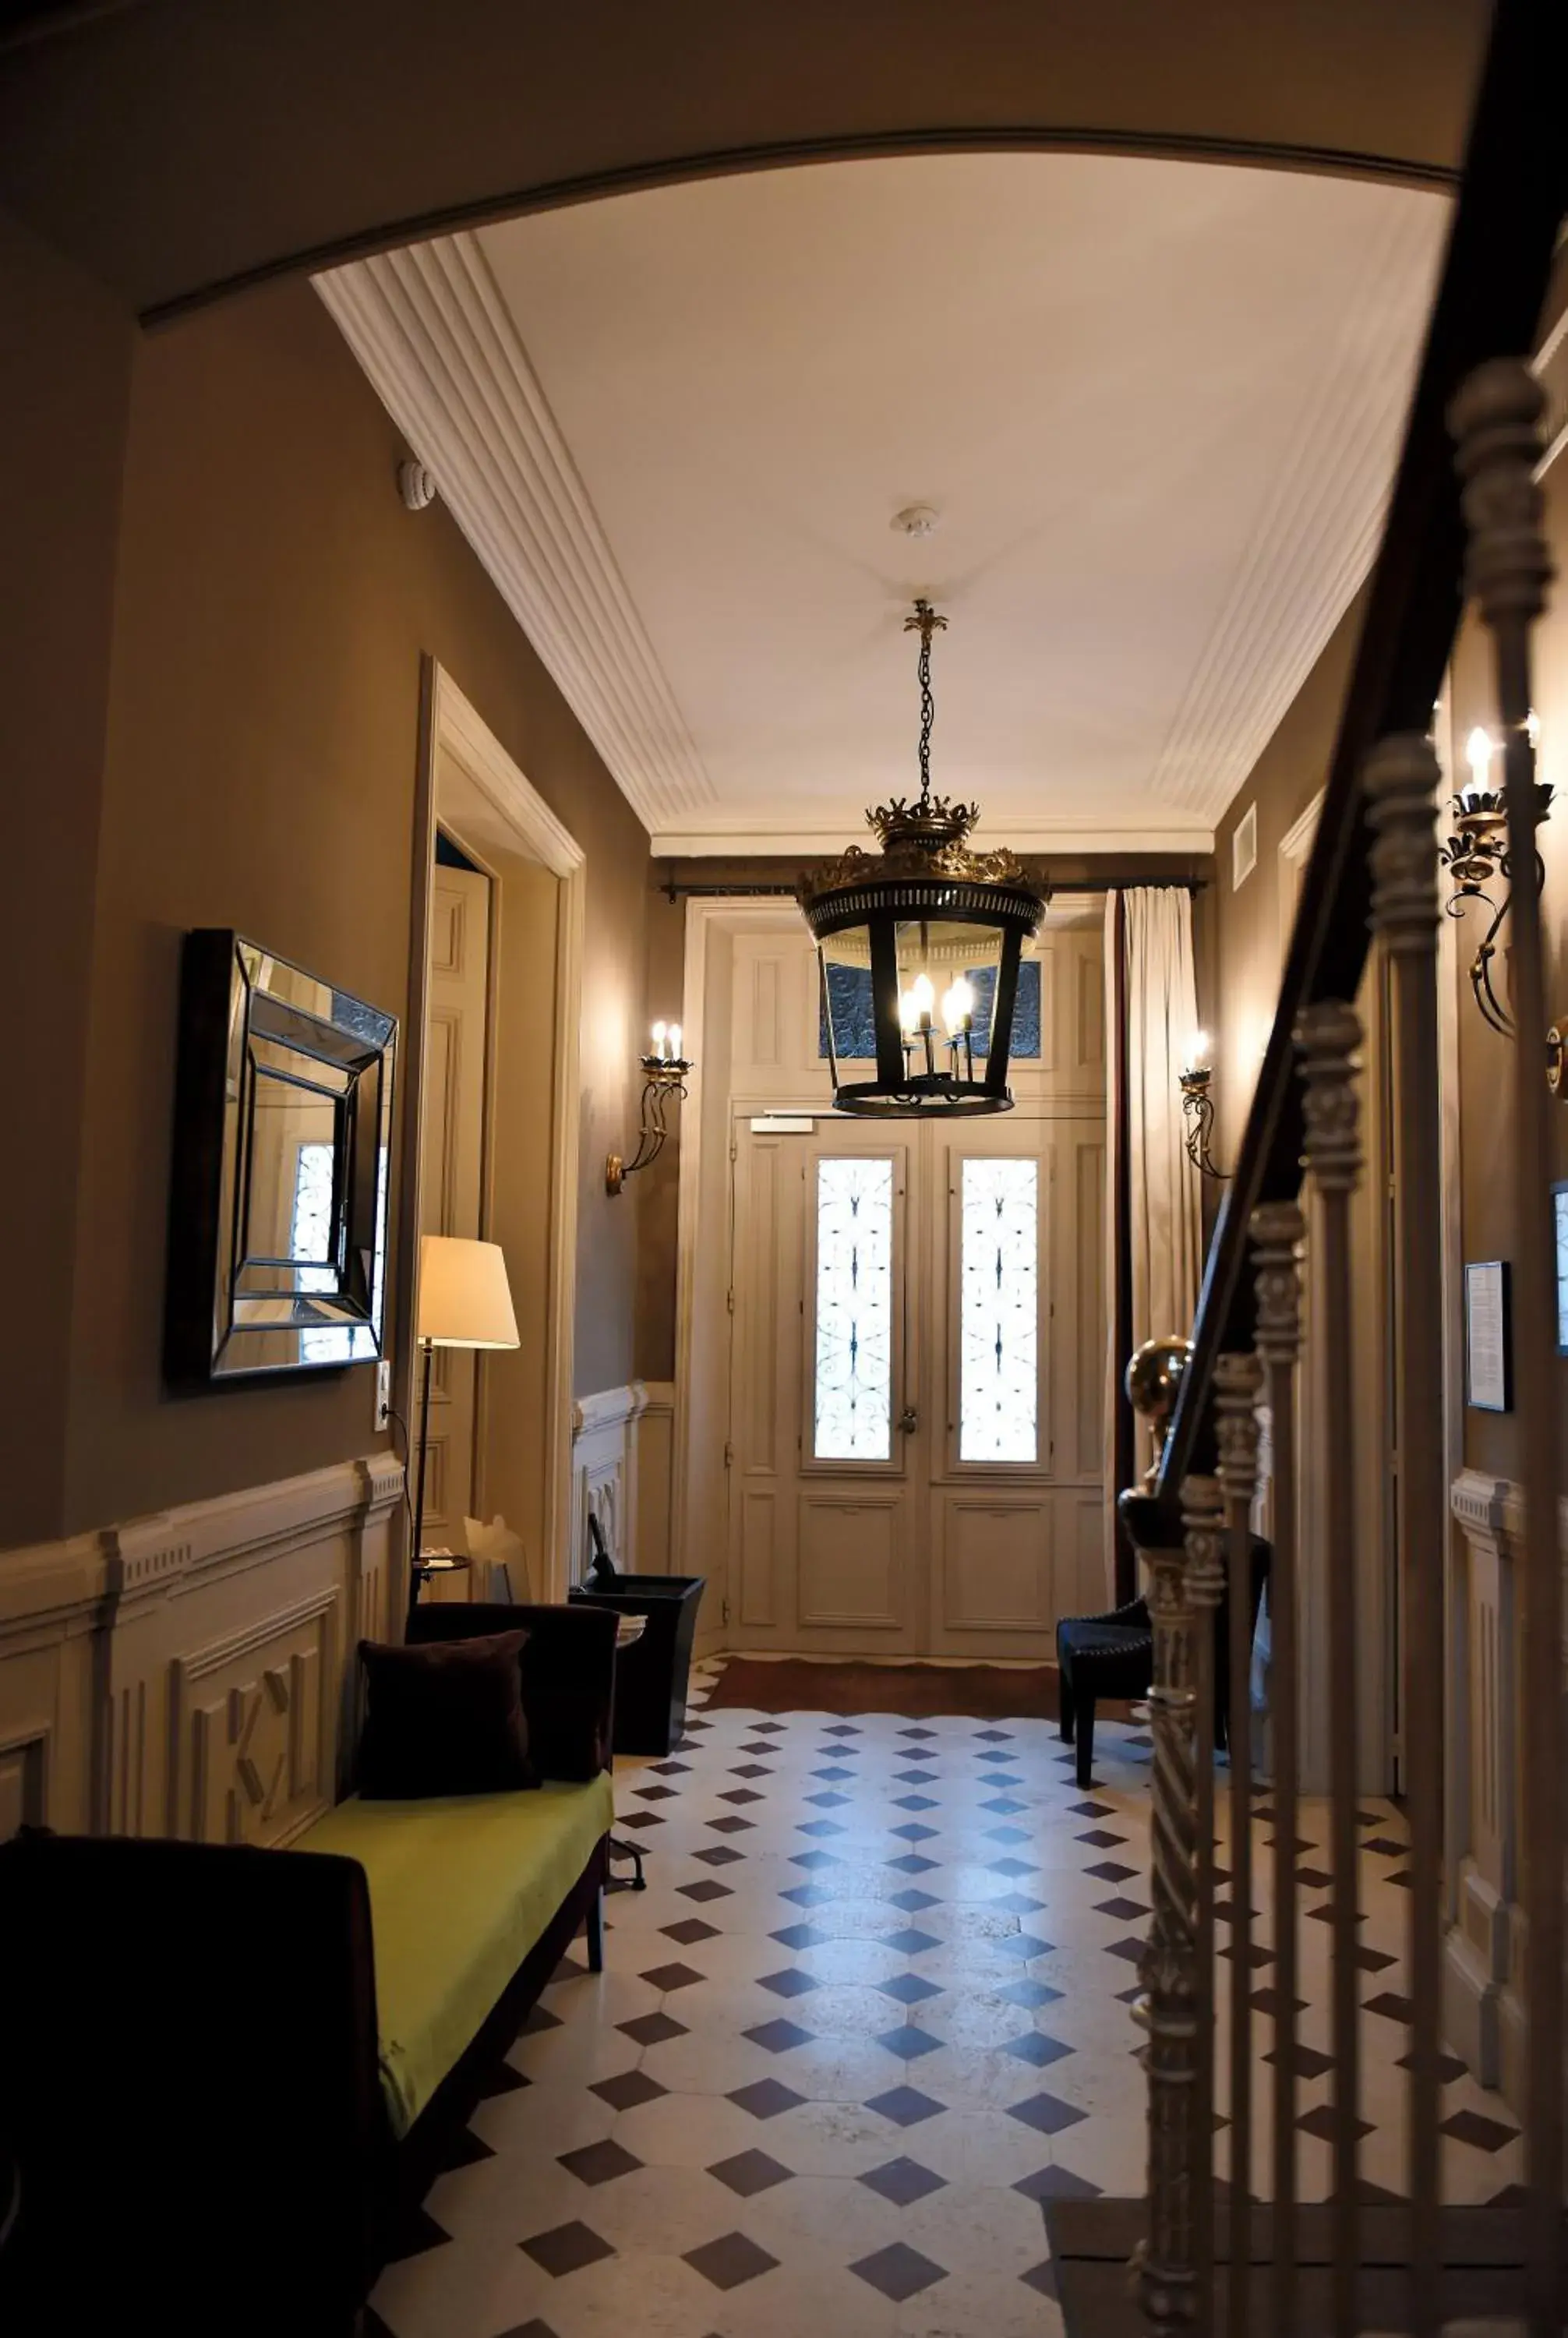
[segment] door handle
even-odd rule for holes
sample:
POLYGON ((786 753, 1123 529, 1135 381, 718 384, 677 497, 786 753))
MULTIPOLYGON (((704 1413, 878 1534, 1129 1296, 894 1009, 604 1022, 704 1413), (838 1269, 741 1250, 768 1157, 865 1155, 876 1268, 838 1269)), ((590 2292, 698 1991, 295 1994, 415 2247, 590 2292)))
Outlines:
POLYGON ((906 1435, 915 1433, 918 1427, 918 1420, 916 1409, 913 1405, 906 1407, 900 1415, 897 1424, 899 1430, 906 1435))

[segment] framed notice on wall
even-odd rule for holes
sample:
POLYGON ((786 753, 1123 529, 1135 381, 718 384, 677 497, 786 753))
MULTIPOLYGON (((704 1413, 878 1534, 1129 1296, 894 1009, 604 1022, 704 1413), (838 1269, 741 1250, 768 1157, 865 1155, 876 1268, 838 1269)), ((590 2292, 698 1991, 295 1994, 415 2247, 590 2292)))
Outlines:
POLYGON ((1568 1357, 1568 1181, 1559 1181, 1552 1186, 1556 1337, 1557 1353, 1568 1357))
POLYGON ((1508 1261, 1467 1263, 1465 1270, 1465 1302, 1466 1401, 1471 1408, 1504 1413, 1512 1410, 1510 1269, 1508 1261))

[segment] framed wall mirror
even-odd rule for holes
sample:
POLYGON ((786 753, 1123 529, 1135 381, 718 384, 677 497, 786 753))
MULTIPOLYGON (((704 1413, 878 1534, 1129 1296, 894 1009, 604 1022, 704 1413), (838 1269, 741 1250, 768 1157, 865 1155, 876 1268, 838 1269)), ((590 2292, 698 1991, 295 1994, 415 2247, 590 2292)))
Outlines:
POLYGON ((184 938, 164 1351, 165 1376, 177 1387, 334 1368, 377 1360, 382 1351, 396 1017, 303 971, 230 929, 196 929, 184 938))

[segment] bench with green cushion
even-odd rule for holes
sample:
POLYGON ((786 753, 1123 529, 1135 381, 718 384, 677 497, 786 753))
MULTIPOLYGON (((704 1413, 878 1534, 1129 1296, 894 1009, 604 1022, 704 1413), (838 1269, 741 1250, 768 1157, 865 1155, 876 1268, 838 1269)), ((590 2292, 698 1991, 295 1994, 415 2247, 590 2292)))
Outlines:
MULTIPOLYGON (((358 1862, 368 1881, 374 1948, 380 2084, 389 2126, 399 2139, 409 2132, 593 1862, 613 1816, 611 1780, 603 1771, 589 1783, 546 1783, 537 1791, 414 1802, 347 1800, 316 1823, 294 1846, 300 1852, 335 1854, 358 1862)), ((598 1969, 595 1910, 590 1918, 590 1959, 598 1969)))
POLYGON ((416 1609, 410 1636, 426 1640, 526 1628, 522 1683, 533 1750, 547 1783, 529 1793, 425 1802, 345 1802, 288 1850, 29 1832, 0 1846, 0 2164, 13 2155, 21 2172, 19 2211, 0 2251, 0 2327, 8 2338, 142 2323, 171 2333, 222 2328, 227 2337, 348 2338, 401 2216, 424 2196, 513 2036, 573 1938, 585 1924, 595 1965, 606 1868, 616 1618, 603 1610, 469 1607, 416 1609))

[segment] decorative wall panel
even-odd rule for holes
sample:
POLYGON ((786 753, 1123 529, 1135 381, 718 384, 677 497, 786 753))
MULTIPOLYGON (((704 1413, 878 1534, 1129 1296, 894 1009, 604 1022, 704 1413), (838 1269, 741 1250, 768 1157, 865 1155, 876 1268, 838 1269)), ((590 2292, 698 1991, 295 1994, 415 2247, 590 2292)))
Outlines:
POLYGON ((805 1626, 899 1630, 906 1620, 901 1610, 906 1573, 898 1562, 897 1548, 906 1503, 899 1493, 868 1493, 863 1497, 818 1496, 807 1490, 799 1498, 799 1621, 805 1626))
MULTIPOLYGON (((1516 1576, 1523 1518, 1522 1489, 1513 1481, 1466 1469, 1454 1481, 1450 1501, 1460 1535, 1449 1567, 1448 1708, 1455 1722, 1449 1815, 1451 1922, 1445 1949, 1444 2035, 1483 2085, 1496 2087, 1515 2107, 1524 2104, 1526 2043, 1521 1993, 1523 1921, 1518 1895, 1520 1781, 1518 1777, 1516 1576)), ((1559 1519, 1559 1551, 1568 1560, 1567 1504, 1559 1519)))
POLYGON ((534 1599, 563 1597, 566 1583, 582 1583, 593 1556, 588 1519, 595 1519, 613 1563, 622 1572, 670 1572, 669 1497, 672 1408, 670 1384, 637 1381, 581 1398, 573 1408, 571 1540, 564 1581, 547 1586, 535 1580, 530 1589, 534 1599))
POLYGON ((1050 1497, 1001 1498, 950 1493, 942 1502, 942 1625, 946 1631, 1005 1635, 1010 1645, 992 1649, 994 1655, 1025 1652, 1011 1645, 1021 1635, 1038 1635, 1054 1622, 1053 1508, 1050 1497))
POLYGON ((0 1555, 0 1830, 31 1818, 65 1831, 169 1834, 210 1841, 285 1842, 334 1799, 347 1780, 357 1709, 351 1653, 359 1636, 389 1637, 397 1569, 391 1533, 401 1511, 402 1469, 386 1452, 32 1550, 0 1555))
POLYGON ((744 1627, 767 1630, 779 1620, 776 1612, 776 1574, 780 1556, 778 1547, 779 1501, 776 1490, 745 1487, 740 1495, 740 1624, 744 1627))
POLYGON ((323 1684, 335 1673, 339 1639, 340 1593, 334 1586, 175 1662, 171 1700, 174 1765, 174 1808, 185 1832, 197 1840, 274 1845, 298 1832, 331 1803, 333 1714, 323 1696, 323 1684))

